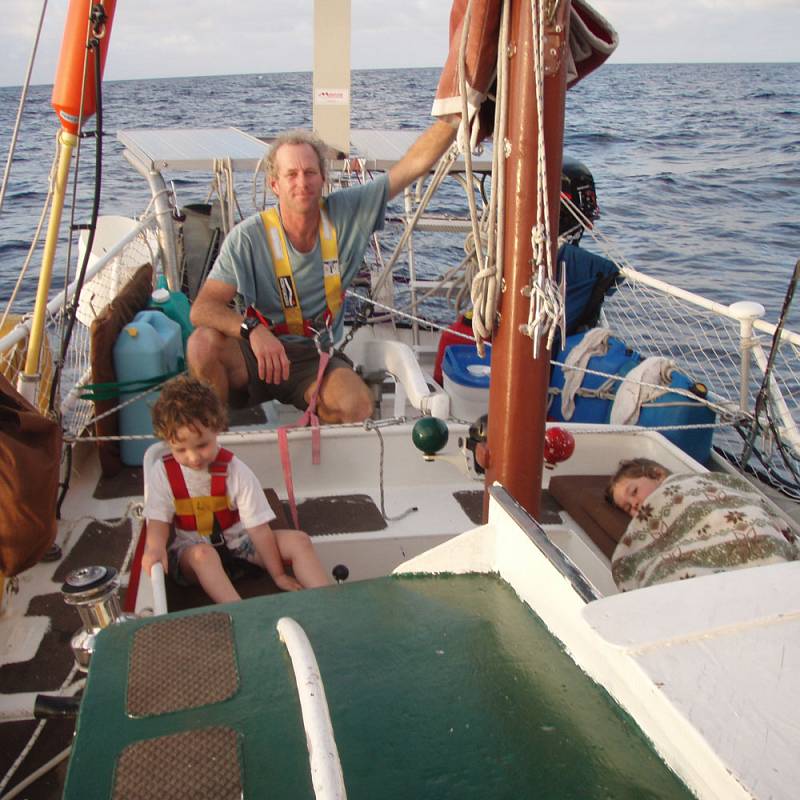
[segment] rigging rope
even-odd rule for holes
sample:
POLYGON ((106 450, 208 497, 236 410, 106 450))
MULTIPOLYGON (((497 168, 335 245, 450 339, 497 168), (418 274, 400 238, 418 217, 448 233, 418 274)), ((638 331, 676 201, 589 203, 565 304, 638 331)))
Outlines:
MULTIPOLYGON (((6 787, 18 769, 32 749, 42 732, 48 719, 40 719, 28 742, 15 760, 11 765, 0 782, 0 795, 2 795, 6 787)), ((73 664, 67 677, 59 688, 58 694, 63 696, 64 691, 72 686, 72 680, 78 670, 77 664, 73 664)), ((17 790, 12 790, 15 795, 17 790)))
MULTIPOLYGON (((719 423, 696 426, 648 426, 649 429, 664 430, 678 430, 686 428, 730 427, 740 423, 744 419, 749 419, 750 415, 737 409, 734 414, 730 406, 714 402, 706 398, 701 397, 689 390, 670 386, 667 391, 687 398, 714 411, 726 421, 719 423)), ((438 330, 463 339, 469 343, 476 344, 474 337, 433 321, 428 318, 410 314, 388 306, 348 288, 347 296, 382 309, 433 330, 438 330)), ((605 378, 608 384, 625 381, 625 377, 615 373, 609 373, 585 367, 567 366, 561 361, 553 359, 550 364, 586 374, 605 378)), ((646 388, 663 389, 661 385, 638 380, 636 384, 646 388)))
POLYGON ((557 328, 561 330, 562 341, 566 339, 565 326, 565 285, 563 278, 560 287, 555 280, 549 214, 549 193, 548 189, 544 127, 544 74, 545 18, 539 11, 536 0, 531 0, 532 46, 536 92, 537 132, 537 196, 536 223, 531 232, 532 256, 535 272, 529 289, 530 305, 527 325, 521 327, 521 331, 533 339, 533 357, 538 358, 542 338, 546 339, 546 348, 551 350, 557 328))
POLYGON ((787 455, 771 414, 768 401, 769 391, 775 361, 787 315, 791 307, 800 274, 800 259, 795 265, 792 277, 788 286, 779 320, 775 330, 761 386, 758 393, 754 409, 754 420, 741 457, 742 461, 748 462, 752 451, 759 424, 759 418, 762 410, 767 416, 769 426, 774 434, 786 467, 800 484, 800 477, 791 460, 787 455))
POLYGON ((57 144, 54 155, 48 179, 48 190, 31 244, 13 290, 6 304, 0 324, 0 331, 4 328, 8 316, 12 309, 18 293, 21 288, 34 254, 37 248, 42 229, 47 216, 47 212, 53 197, 55 186, 58 157, 58 146, 57 144))
MULTIPOLYGON (((62 328, 61 345, 50 388, 49 409, 54 413, 58 413, 56 398, 60 390, 60 381, 77 315, 81 292, 91 256, 99 217, 102 170, 103 105, 102 100, 102 57, 99 40, 105 35, 105 11, 101 5, 95 5, 88 21, 92 34, 89 38, 83 65, 81 99, 77 127, 78 132, 82 130, 85 90, 90 53, 94 55, 95 101, 96 105, 94 194, 85 252, 79 269, 71 306, 66 307, 70 282, 69 265, 71 259, 72 237, 68 241, 67 267, 65 271, 64 290, 65 309, 62 318, 62 328)), ((70 230, 75 231, 74 221, 77 205, 77 196, 82 134, 79 134, 76 155, 70 223, 70 230)))
MULTIPOLYGON (((394 264, 398 261, 399 256, 412 234, 430 200, 444 179, 450 171, 459 154, 459 147, 458 142, 454 142, 447 151, 440 159, 424 194, 419 201, 411 220, 407 224, 392 254, 386 263, 382 272, 375 283, 373 289, 374 293, 379 293, 391 275, 394 264)), ((421 178, 417 186, 422 184, 423 178, 421 178)))
POLYGON ((234 206, 241 220, 243 217, 236 193, 231 157, 213 160, 213 174, 212 185, 207 197, 207 204, 215 193, 219 197, 223 232, 223 236, 227 236, 236 224, 234 213, 234 206))
POLYGON ((6 193, 18 137, 21 126, 21 121, 30 85, 31 77, 47 7, 48 0, 43 0, 42 8, 38 25, 36 31, 32 48, 21 92, 19 104, 2 181, 0 188, 0 212, 2 212, 3 204, 6 193))
POLYGON ((385 505, 384 474, 384 463, 385 447, 383 437, 379 428, 389 425, 402 424, 408 421, 406 418, 393 418, 389 420, 376 421, 369 418, 363 422, 363 427, 365 431, 374 430, 378 437, 380 446, 379 459, 379 487, 380 509, 382 517, 386 521, 399 521, 414 512, 418 511, 418 506, 412 506, 397 515, 392 516, 388 516, 386 512, 385 505))
MULTIPOLYGON (((466 49, 471 18, 473 2, 469 0, 462 26, 462 34, 460 43, 458 65, 458 78, 461 101, 461 121, 458 133, 458 137, 465 164, 466 190, 472 234, 471 243, 478 274, 488 277, 495 271, 489 268, 489 256, 484 260, 483 236, 485 231, 479 222, 473 186, 474 182, 472 164, 472 155, 473 145, 479 133, 480 121, 476 110, 471 120, 470 116, 466 77, 466 49)), ((483 357, 483 348, 481 337, 476 337, 479 352, 483 357)), ((487 339, 491 334, 492 319, 490 319, 487 339)), ((480 319, 477 326, 483 331, 480 319)), ((473 331, 477 324, 473 321, 473 331)))
POLYGON ((501 223, 505 210, 505 171, 501 165, 506 153, 506 134, 508 110, 507 53, 509 29, 509 2, 505 0, 502 7, 498 46, 492 174, 492 189, 487 224, 487 260, 471 280, 470 295, 473 308, 472 328, 478 342, 478 352, 483 357, 484 351, 482 339, 491 339, 496 318, 498 299, 503 277, 504 242, 503 227, 501 223))

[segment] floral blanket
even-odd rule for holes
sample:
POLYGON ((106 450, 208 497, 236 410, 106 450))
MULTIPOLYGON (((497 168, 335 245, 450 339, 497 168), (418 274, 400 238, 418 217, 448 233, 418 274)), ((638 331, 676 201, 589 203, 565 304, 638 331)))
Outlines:
POLYGON ((612 556, 612 573, 614 581, 622 591, 729 570, 800 559, 800 552, 787 523, 772 515, 762 497, 742 479, 731 475, 715 474, 675 474, 668 477, 646 500, 620 540, 612 556))

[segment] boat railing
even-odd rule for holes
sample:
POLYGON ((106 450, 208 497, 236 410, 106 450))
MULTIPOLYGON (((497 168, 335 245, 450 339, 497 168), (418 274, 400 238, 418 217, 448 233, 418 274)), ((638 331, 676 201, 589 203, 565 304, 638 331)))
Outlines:
POLYGON ((325 692, 318 664, 312 647, 302 627, 294 620, 288 617, 281 617, 276 626, 280 639, 286 646, 292 665, 299 697, 310 760, 312 782, 317 800, 344 800, 346 793, 342 771, 325 692))
MULTIPOLYGON (((752 417, 759 394, 765 389, 772 425, 768 438, 777 436, 792 448, 796 460, 800 451, 800 334, 772 325, 762 318, 765 312, 762 305, 747 300, 727 305, 708 299, 627 267, 622 267, 624 282, 606 299, 603 309, 604 323, 619 337, 644 355, 668 355, 674 358, 682 371, 695 381, 705 384, 710 399, 721 405, 729 407, 734 415, 752 417), (772 364, 767 381, 765 375, 773 346, 772 364)), ((742 445, 741 440, 727 431, 728 443, 742 445)), ((769 456, 769 442, 764 448, 769 456)))
MULTIPOLYGON (((726 305, 688 291, 628 267, 622 267, 621 272, 628 281, 635 282, 657 289, 676 298, 684 300, 698 307, 711 311, 720 316, 743 322, 743 330, 748 327, 755 331, 759 331, 773 337, 777 330, 776 326, 756 316, 758 307, 761 315, 766 312, 758 303, 748 303, 754 313, 748 314, 743 314, 742 310, 736 308, 742 304, 738 303, 726 305), (749 319, 751 325, 747 325, 749 319)), ((800 334, 784 329, 781 333, 782 341, 789 342, 800 348, 800 334)))
MULTIPOLYGON (((149 214, 136 223, 114 244, 90 263, 85 276, 69 349, 62 367, 60 404, 65 432, 76 435, 84 428, 94 409, 92 403, 78 398, 74 387, 91 381, 90 351, 90 330, 92 322, 113 298, 126 281, 142 264, 149 263, 156 267, 161 256, 156 241, 156 215, 149 214)), ((45 350, 40 361, 40 380, 37 404, 41 410, 45 410, 53 367, 53 359, 60 346, 65 309, 71 305, 77 286, 77 278, 52 297, 47 306, 45 350)), ((31 318, 25 316, 0 340, 0 372, 14 384, 23 366, 31 327, 31 318)))

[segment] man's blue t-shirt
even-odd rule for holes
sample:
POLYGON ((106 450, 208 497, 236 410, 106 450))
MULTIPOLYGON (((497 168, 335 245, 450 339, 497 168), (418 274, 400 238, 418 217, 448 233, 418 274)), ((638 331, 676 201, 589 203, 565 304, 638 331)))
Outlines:
MULTIPOLYGON (((256 214, 239 223, 226 237, 216 261, 208 277, 236 287, 238 300, 244 307, 252 305, 276 325, 285 321, 275 272, 261 216, 256 214)), ((357 275, 372 233, 383 228, 388 192, 388 176, 382 175, 374 181, 334 192, 326 198, 327 213, 336 230, 342 288, 346 289, 357 275)), ((287 246, 300 304, 305 319, 314 319, 324 312, 326 305, 322 260, 319 239, 311 253, 300 253, 293 248, 287 237, 287 246)), ((333 340, 340 341, 343 335, 343 312, 334 321, 333 340)))

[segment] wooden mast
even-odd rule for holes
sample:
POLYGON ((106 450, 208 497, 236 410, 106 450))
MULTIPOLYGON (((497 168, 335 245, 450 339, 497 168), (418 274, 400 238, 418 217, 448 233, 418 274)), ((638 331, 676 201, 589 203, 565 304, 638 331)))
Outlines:
MULTIPOLYGON (((530 514, 537 518, 540 508, 547 389, 549 381, 549 353, 542 342, 537 359, 532 356, 532 340, 519 331, 528 321, 529 298, 522 292, 531 285, 532 273, 531 231, 536 221, 538 134, 536 87, 533 63, 531 6, 528 0, 512 1, 508 55, 509 91, 507 139, 511 150, 505 162, 505 205, 504 288, 500 303, 500 323, 493 340, 488 434, 489 456, 485 485, 500 482, 530 514)), ((566 53, 570 0, 562 0, 558 5, 555 22, 547 25, 546 64, 544 83, 544 130, 549 198, 549 216, 553 258, 556 253, 566 85, 566 53)), ((535 0, 546 19, 556 0, 535 0)))

